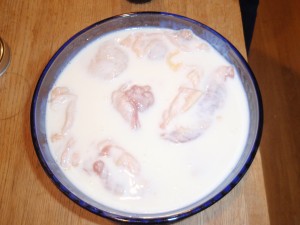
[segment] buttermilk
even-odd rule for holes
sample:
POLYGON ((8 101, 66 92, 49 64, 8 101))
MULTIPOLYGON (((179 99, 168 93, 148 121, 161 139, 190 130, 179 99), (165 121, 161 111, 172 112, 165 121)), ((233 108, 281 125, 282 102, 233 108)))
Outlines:
POLYGON ((244 148, 249 128, 249 115, 246 95, 236 70, 210 44, 196 36, 189 30, 176 30, 153 28, 142 28, 117 31, 101 37, 84 48, 67 64, 49 94, 47 108, 47 136, 52 154, 70 181, 89 197, 100 203, 118 210, 136 213, 156 213, 178 209, 196 202, 206 196, 224 180, 235 166, 244 148))

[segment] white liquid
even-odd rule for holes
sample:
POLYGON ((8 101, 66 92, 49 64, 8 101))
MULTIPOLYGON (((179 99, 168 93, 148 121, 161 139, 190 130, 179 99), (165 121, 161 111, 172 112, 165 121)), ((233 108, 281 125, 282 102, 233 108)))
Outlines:
MULTIPOLYGON (((151 60, 147 57, 138 55, 129 48, 120 44, 123 39, 133 32, 142 32, 157 33, 174 32, 169 30, 146 28, 112 33, 94 42, 81 51, 66 67, 56 82, 55 87, 67 87, 72 94, 76 95, 76 105, 73 110, 74 120, 70 128, 59 141, 51 142, 51 136, 60 131, 65 119, 65 106, 58 110, 54 110, 49 100, 47 111, 47 131, 50 148, 58 164, 62 164, 61 158, 68 140, 72 139, 76 141, 72 146, 72 152, 74 148, 80 156, 75 165, 62 167, 66 175, 73 184, 93 199, 110 207, 129 212, 140 213, 154 213, 174 210, 188 205, 204 197, 208 194, 225 179, 237 162, 243 150, 248 133, 249 117, 246 96, 235 70, 234 78, 226 78, 223 86, 226 94, 221 105, 210 116, 212 122, 199 137, 189 141, 176 143, 161 137, 162 131, 161 125, 163 118, 163 113, 167 110, 182 84, 187 83, 186 75, 191 69, 196 67, 203 71, 199 89, 205 92, 207 81, 214 70, 220 66, 231 66, 215 50, 202 40, 196 38, 196 43, 205 44, 205 49, 183 52, 164 37, 168 52, 176 52, 176 56, 172 58, 172 63, 181 65, 177 68, 170 68, 166 58, 151 60), (97 143, 109 139, 130 153, 139 163, 141 170, 138 175, 144 182, 145 186, 143 191, 136 195, 120 195, 109 190, 105 185, 104 180, 95 174, 86 171, 91 167, 88 162, 96 155, 97 143), (149 85, 154 96, 154 104, 139 114, 140 129, 132 129, 129 124, 112 105, 112 93, 120 88, 125 83, 140 85, 149 85), (128 65, 125 70, 113 78, 102 77, 96 74, 97 68, 91 71, 91 62, 97 54, 99 48, 104 42, 114 40, 116 45, 122 49, 129 57, 128 65)), ((122 176, 123 173, 116 173, 115 177, 122 176)))

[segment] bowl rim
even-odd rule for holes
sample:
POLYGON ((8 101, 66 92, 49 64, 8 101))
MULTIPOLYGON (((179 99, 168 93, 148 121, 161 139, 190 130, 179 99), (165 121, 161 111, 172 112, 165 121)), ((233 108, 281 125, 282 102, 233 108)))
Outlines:
POLYGON ((159 223, 175 221, 191 216, 213 205, 229 193, 241 180, 248 170, 253 161, 258 150, 262 134, 263 126, 263 105, 261 95, 258 84, 253 72, 245 59, 232 43, 230 43, 226 38, 216 31, 203 23, 193 19, 177 14, 167 12, 151 11, 145 11, 141 12, 133 12, 121 14, 98 21, 76 33, 63 44, 55 53, 51 58, 45 67, 37 82, 32 99, 30 115, 31 135, 35 151, 40 162, 44 170, 50 179, 62 193, 74 202, 83 208, 97 215, 116 221, 134 223, 159 223), (168 215, 153 218, 151 217, 141 217, 121 216, 95 207, 77 197, 62 184, 57 178, 48 165, 42 154, 40 144, 37 137, 38 130, 35 119, 36 117, 36 109, 37 99, 44 79, 49 69, 60 54, 72 41, 87 31, 99 25, 115 19, 119 19, 133 16, 146 15, 147 14, 153 16, 159 15, 169 17, 175 17, 197 25, 199 25, 206 29, 219 38, 229 46, 240 60, 242 64, 247 70, 254 87, 258 108, 258 123, 255 138, 249 155, 244 164, 238 173, 225 188, 212 198, 200 205, 191 209, 177 213, 171 213, 168 215))

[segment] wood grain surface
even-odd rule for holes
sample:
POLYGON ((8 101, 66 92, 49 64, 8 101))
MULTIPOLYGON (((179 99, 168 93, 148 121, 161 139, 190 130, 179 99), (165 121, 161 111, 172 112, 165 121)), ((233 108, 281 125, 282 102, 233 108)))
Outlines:
POLYGON ((300 112, 300 38, 300 1, 296 0, 291 0, 284 2, 277 0, 265 0, 260 2, 254 35, 249 57, 249 62, 259 82, 263 99, 265 115, 264 131, 261 143, 261 151, 267 194, 267 198, 269 207, 270 219, 272 225, 279 225, 283 224, 296 225, 300 225, 300 187, 300 112))
MULTIPOLYGON (((179 0, 154 0, 145 4, 134 4, 124 0, 113 0, 101 1, 91 0, 87 1, 55 0, 0 0, 0 35, 10 46, 12 55, 11 64, 8 70, 0 79, 0 224, 26 224, 30 225, 39 224, 117 224, 117 222, 102 218, 87 211, 75 204, 59 191, 46 175, 38 160, 31 140, 30 125, 30 111, 31 101, 35 86, 43 69, 49 60, 59 47, 73 35, 82 29, 100 20, 122 13, 138 11, 164 11, 180 14, 205 23, 216 30, 232 42, 245 57, 245 50, 240 12, 238 0, 191 0, 187 1, 179 0)), ((258 152, 253 164, 244 178, 228 195, 208 209, 184 220, 178 222, 175 224, 205 224, 232 225, 269 224, 269 220, 262 167, 260 152, 258 152)))

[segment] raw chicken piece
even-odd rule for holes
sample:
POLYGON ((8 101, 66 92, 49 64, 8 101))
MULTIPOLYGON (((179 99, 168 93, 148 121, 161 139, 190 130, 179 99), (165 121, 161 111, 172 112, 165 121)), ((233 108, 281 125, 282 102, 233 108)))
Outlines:
POLYGON ((70 91, 67 87, 55 87, 51 92, 50 98, 49 102, 52 109, 56 111, 61 110, 65 110, 64 117, 64 121, 60 130, 56 133, 51 136, 51 141, 54 142, 60 140, 65 136, 66 136, 72 126, 74 122, 75 110, 77 97, 73 94, 70 91))
POLYGON ((169 66, 173 71, 177 71, 178 69, 182 67, 182 62, 177 62, 173 59, 178 55, 179 55, 180 52, 177 50, 173 52, 170 52, 167 57, 167 63, 169 66))
POLYGON ((106 189, 117 195, 125 197, 140 197, 145 187, 146 183, 141 177, 141 167, 139 161, 127 151, 121 147, 109 141, 105 141, 98 144, 97 148, 98 154, 92 162, 92 171, 102 180, 104 185, 106 189))
POLYGON ((129 59, 125 51, 115 43, 113 42, 107 42, 99 47, 99 48, 96 55, 92 60, 89 66, 89 70, 94 74, 106 80, 110 80, 118 76, 126 69, 128 65, 129 59))
POLYGON ((170 122, 178 116, 184 113, 192 107, 198 100, 202 94, 202 92, 201 91, 189 88, 181 87, 178 92, 176 96, 173 100, 169 108, 165 112, 163 115, 163 121, 161 125, 161 128, 166 128, 170 122))
POLYGON ((139 57, 146 57, 151 60, 159 60, 164 58, 165 57, 168 50, 168 47, 164 39, 164 38, 163 34, 155 33, 150 33, 152 34, 141 32, 133 34, 132 34, 128 36, 120 42, 123 46, 125 46, 129 48, 139 57))
POLYGON ((127 85, 123 85, 117 90, 112 93, 112 101, 113 105, 116 109, 122 116, 130 125, 132 129, 140 128, 139 116, 139 112, 143 112, 149 108, 154 102, 154 97, 151 91, 151 86, 143 86, 133 85, 129 89, 127 85))
POLYGON ((160 126, 161 128, 165 129, 168 124, 177 116, 184 113, 190 109, 198 100, 201 97, 202 93, 201 91, 197 89, 199 85, 200 80, 202 76, 202 71, 195 69, 188 73, 187 76, 188 83, 180 87, 177 94, 170 105, 170 106, 163 114, 163 121, 160 126))
POLYGON ((203 42, 204 43, 199 43, 199 39, 198 41, 195 36, 191 30, 184 29, 176 31, 168 32, 165 33, 167 37, 173 45, 177 47, 179 50, 187 52, 194 51, 195 51, 195 49, 207 51, 209 50, 209 45, 203 42))
POLYGON ((177 142, 184 143, 196 139, 208 129, 213 121, 215 113, 222 105, 226 96, 226 91, 225 82, 227 78, 234 78, 234 71, 232 66, 220 66, 211 76, 206 86, 207 88, 202 91, 196 87, 200 78, 197 78, 195 73, 191 73, 187 76, 193 84, 193 88, 183 87, 179 88, 178 92, 167 110, 163 113, 163 120, 160 126, 163 130, 162 137, 173 142, 177 142))
POLYGON ((75 167, 79 165, 80 161, 80 156, 78 151, 74 150, 75 148, 75 140, 72 138, 70 138, 67 142, 65 147, 61 155, 61 158, 60 163, 63 168, 67 169, 71 167, 71 166, 75 167))

